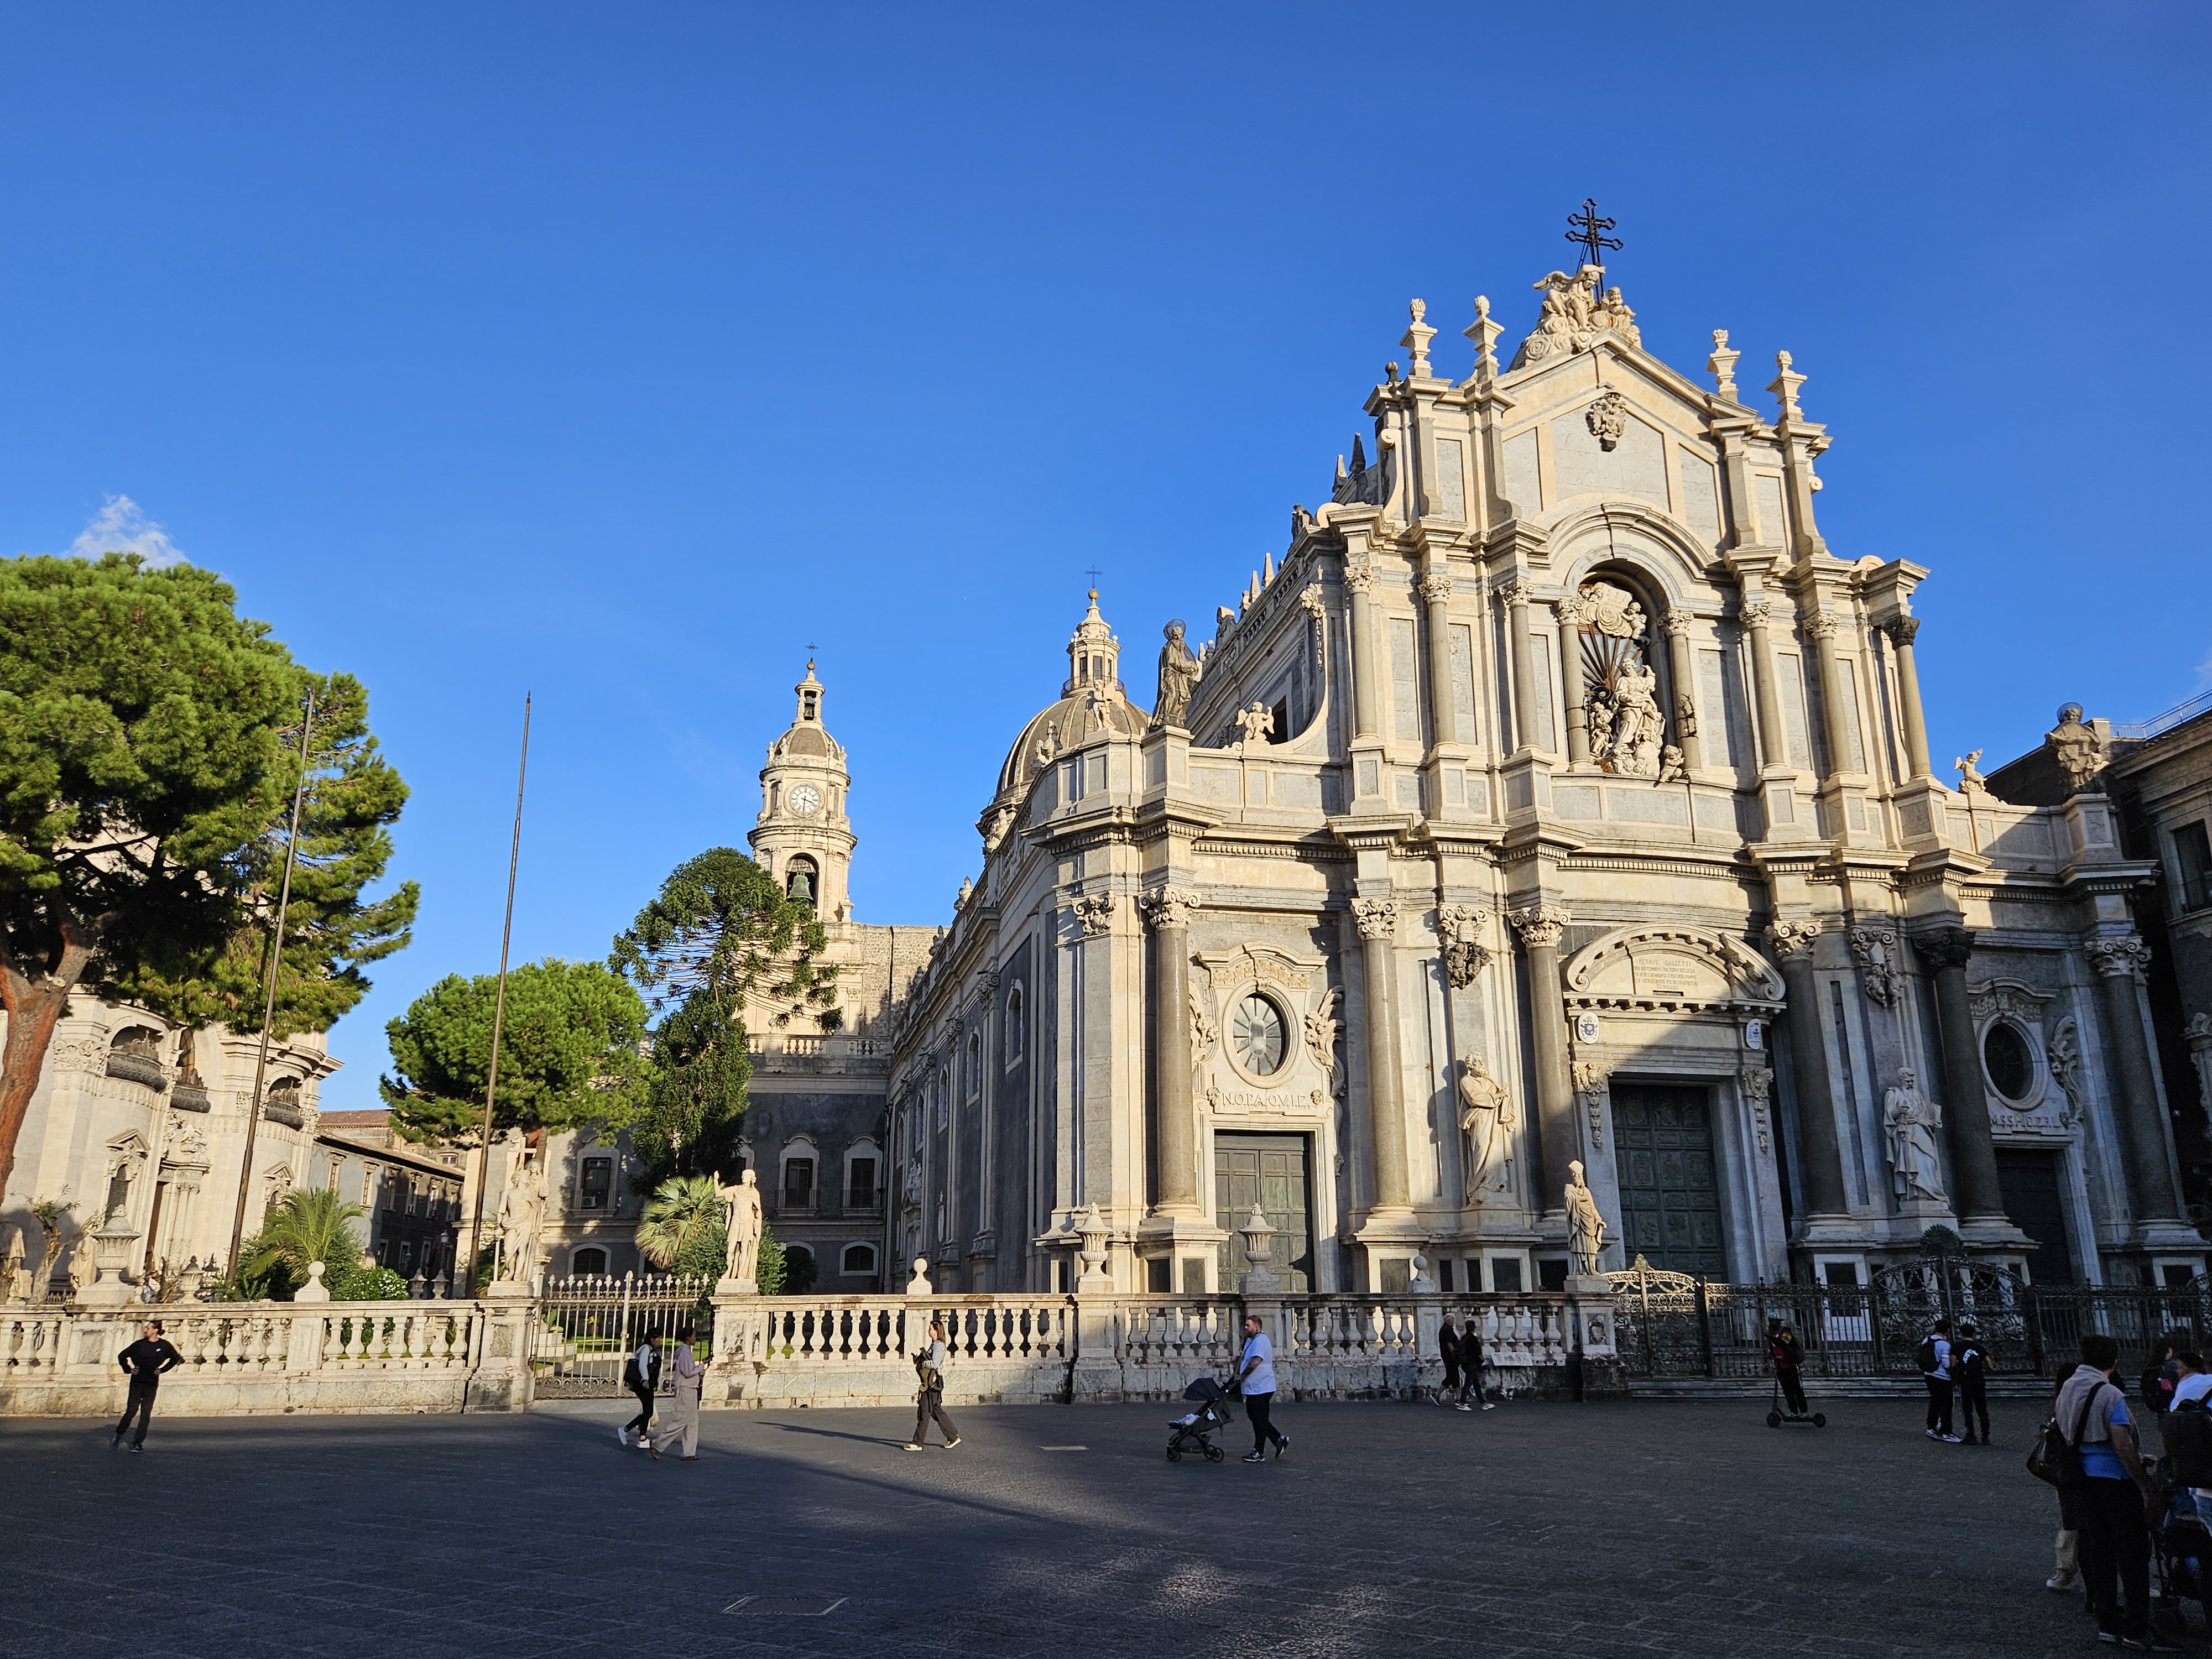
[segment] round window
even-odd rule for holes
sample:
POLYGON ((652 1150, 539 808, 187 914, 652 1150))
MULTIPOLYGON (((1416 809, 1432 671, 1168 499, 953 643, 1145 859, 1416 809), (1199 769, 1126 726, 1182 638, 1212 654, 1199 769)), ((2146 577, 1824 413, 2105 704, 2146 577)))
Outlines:
POLYGON ((1983 1054, 1989 1079, 2002 1097, 2014 1102, 2026 1099, 2033 1091, 2035 1073, 2033 1055, 2026 1040, 2014 1025, 2002 1021, 1992 1025, 1984 1038, 1983 1054))
POLYGON ((1231 1042, 1234 1056, 1245 1069, 1255 1076, 1268 1076, 1281 1068, 1285 1048, 1284 1019, 1273 1002, 1255 993, 1242 999, 1235 1009, 1231 1022, 1231 1042))

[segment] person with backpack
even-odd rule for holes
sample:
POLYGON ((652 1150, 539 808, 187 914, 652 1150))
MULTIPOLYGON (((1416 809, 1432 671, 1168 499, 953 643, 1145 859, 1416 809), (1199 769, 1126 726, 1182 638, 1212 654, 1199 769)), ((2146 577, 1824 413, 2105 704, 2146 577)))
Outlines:
POLYGON ((2124 1392, 2110 1376, 2118 1362, 2118 1345, 2109 1334, 2091 1332, 2080 1341, 2081 1363, 2059 1391, 2057 1421, 2077 1462, 2067 1479, 2080 1488, 2080 1564, 2102 1640, 2142 1650, 2174 1653, 2180 1649, 2153 1631, 2149 1623, 2149 1537, 2145 1516, 2156 1511, 2159 1496, 2138 1452, 2124 1392))
POLYGON ((914 1435, 903 1449, 909 1451, 925 1450, 927 1425, 933 1419, 945 1435, 945 1449, 950 1450, 961 1443, 962 1437, 943 1408, 942 1401, 948 1352, 942 1318, 932 1316, 928 1329, 930 1340, 927 1347, 914 1357, 920 1386, 916 1395, 917 1416, 914 1435))
POLYGON ((1802 1385, 1802 1370, 1804 1357, 1803 1342, 1780 1317, 1770 1317, 1768 1336, 1770 1355, 1787 1409, 1796 1417, 1806 1416, 1809 1408, 1802 1385))
POLYGON ((1986 1398, 1986 1353, 1973 1324, 1963 1324, 1960 1328, 1959 1343, 1954 1347, 1953 1365, 1964 1443, 1975 1444, 1975 1425, 1978 1414, 1980 1425, 1980 1445, 1990 1445, 1989 1419, 1986 1398))
POLYGON ((1938 1319, 1919 1346, 1917 1361, 1929 1395, 1926 1431, 1927 1438, 1951 1443, 1960 1443, 1960 1437, 1953 1431, 1954 1382, 1952 1370, 1952 1346, 1948 1320, 1938 1319))
MULTIPOLYGON (((2057 1593, 2080 1588, 2080 1530, 2081 1524, 2081 1499, 2079 1482, 2061 1481, 2055 1487, 2060 1508, 2060 1525, 2054 1541, 2055 1573, 2045 1582, 2046 1589, 2057 1593)), ((2063 1389, 2077 1368, 2077 1362, 2063 1362, 2053 1377, 2048 1414, 2051 1425, 2059 1423, 2058 1403, 2063 1389)), ((2085 1595, 2085 1604, 2093 1613, 2094 1605, 2085 1595)))
POLYGON ((644 1446, 654 1409, 654 1401, 661 1366, 657 1334, 648 1332, 625 1364, 623 1384, 638 1401, 641 1410, 617 1431, 618 1443, 627 1449, 632 1444, 629 1437, 634 1430, 639 1437, 637 1445, 644 1446))
POLYGON ((1443 1373, 1441 1386, 1431 1395, 1432 1399, 1439 1407, 1451 1402, 1461 1411, 1472 1410, 1465 1402, 1461 1376, 1462 1340, 1451 1316, 1448 1315, 1442 1320, 1438 1340, 1443 1373))

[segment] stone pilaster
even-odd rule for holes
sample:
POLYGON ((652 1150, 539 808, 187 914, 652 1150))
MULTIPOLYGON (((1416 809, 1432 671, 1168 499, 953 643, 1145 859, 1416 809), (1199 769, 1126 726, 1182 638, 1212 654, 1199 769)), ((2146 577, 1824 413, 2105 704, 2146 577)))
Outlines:
POLYGON ((1541 1194, 1540 1206, 1546 1215, 1563 1213, 1563 1201, 1557 1196, 1566 1179, 1568 1164, 1576 1158, 1578 1145, 1573 1093, 1568 1066, 1558 947, 1570 915, 1565 905, 1540 901, 1508 912, 1507 919, 1520 939, 1528 964, 1532 1034, 1535 1063, 1540 1148, 1543 1168, 1531 1187, 1541 1194))
POLYGON ((1934 978, 1944 1083, 1946 1138, 1951 1152, 1953 1196, 1963 1233, 1972 1237, 1976 1228, 2008 1237, 2014 1231, 2005 1215, 1997 1176, 1987 1101, 1966 977, 1975 935, 1960 926, 1946 926, 1913 935, 1912 944, 1934 978))
POLYGON ((1350 599, 1349 625, 1353 660, 1354 734, 1359 739, 1379 739, 1379 709, 1376 673, 1376 643, 1374 638, 1371 597, 1374 573, 1370 565, 1361 563, 1346 566, 1343 580, 1350 599))
POLYGON ((2137 936, 2094 938, 2085 945, 2085 954, 2096 973, 2106 1037, 2118 1073, 2112 1102, 2124 1149, 2126 1182, 2137 1225, 2178 1225, 2182 1211, 2174 1184, 2154 1066, 2144 1033, 2139 989, 2140 977, 2149 959, 2150 948, 2137 936))
POLYGON ((1155 1066, 1152 1091, 1152 1121, 1149 1127, 1158 1152, 1159 1188, 1156 1213, 1200 1218, 1197 1135, 1194 1104, 1188 921, 1200 897, 1194 889, 1171 885, 1153 889, 1139 896, 1139 907, 1152 936, 1154 962, 1151 981, 1154 992, 1155 1066))

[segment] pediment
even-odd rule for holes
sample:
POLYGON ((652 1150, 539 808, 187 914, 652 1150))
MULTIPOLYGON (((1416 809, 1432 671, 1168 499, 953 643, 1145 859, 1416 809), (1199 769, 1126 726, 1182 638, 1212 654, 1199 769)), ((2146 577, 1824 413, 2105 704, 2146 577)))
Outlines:
POLYGON ((1199 953, 1194 958, 1219 983, 1241 983, 1265 981, 1301 994, 1310 989, 1326 966, 1320 959, 1300 960, 1268 946, 1246 943, 1226 953, 1199 953))
POLYGON ((1677 927, 1620 928, 1584 947, 1566 964, 1565 984, 1570 999, 1586 1005, 1684 1009, 1749 1007, 1769 1009, 1780 1006, 1785 994, 1780 974, 1763 957, 1740 941, 1705 930, 1677 927))

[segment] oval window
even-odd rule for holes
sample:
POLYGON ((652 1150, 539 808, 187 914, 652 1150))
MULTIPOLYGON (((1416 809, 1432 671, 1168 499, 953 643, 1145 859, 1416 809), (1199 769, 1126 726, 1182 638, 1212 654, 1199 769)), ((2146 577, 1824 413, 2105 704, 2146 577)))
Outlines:
POLYGON ((2000 1022, 1991 1027, 1984 1038, 1984 1054, 1988 1077, 1999 1093, 2009 1101, 2025 1100, 2032 1092, 2035 1074, 2033 1055, 2026 1041, 2018 1030, 2008 1023, 2000 1022))
POLYGON ((1246 996, 1238 1004, 1231 1021, 1231 1040, 1235 1056, 1246 1070, 1256 1076, 1269 1076, 1280 1068, 1285 1053, 1285 1028, 1282 1016, 1270 1000, 1255 993, 1246 996))

